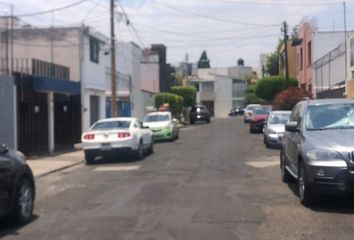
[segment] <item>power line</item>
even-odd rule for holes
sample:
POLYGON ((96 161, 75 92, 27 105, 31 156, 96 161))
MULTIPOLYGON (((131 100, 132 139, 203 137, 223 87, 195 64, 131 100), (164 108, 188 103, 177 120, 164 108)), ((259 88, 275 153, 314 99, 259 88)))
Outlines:
POLYGON ((154 3, 163 6, 167 8, 172 9, 176 11, 183 12, 183 13, 199 17, 204 18, 211 20, 222 22, 233 23, 244 25, 263 26, 279 26, 279 24, 263 24, 246 22, 231 20, 220 18, 215 17, 201 14, 194 12, 188 11, 184 9, 178 8, 162 2, 154 0, 152 0, 150 1, 154 3))
POLYGON ((22 14, 17 15, 17 17, 27 17, 31 16, 40 15, 51 13, 64 10, 81 4, 88 1, 89 0, 80 0, 80 1, 64 6, 48 10, 37 12, 28 13, 22 14))
MULTIPOLYGON (((308 2, 304 3, 294 2, 281 2, 255 1, 242 1, 232 0, 234 1, 228 0, 208 0, 208 2, 213 2, 231 4, 250 5, 258 5, 263 6, 267 5, 278 6, 316 6, 333 5, 337 5, 342 3, 340 2, 308 2)), ((202 1, 205 2, 205 0, 202 1)))

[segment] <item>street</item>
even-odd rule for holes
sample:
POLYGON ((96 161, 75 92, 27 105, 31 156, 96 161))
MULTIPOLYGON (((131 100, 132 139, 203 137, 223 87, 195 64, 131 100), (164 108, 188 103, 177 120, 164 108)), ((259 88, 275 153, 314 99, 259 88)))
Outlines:
POLYGON ((349 198, 325 198, 316 208, 310 209, 303 207, 299 202, 295 185, 287 185, 281 182, 279 167, 279 150, 264 148, 262 134, 250 134, 241 117, 224 119, 213 119, 210 124, 202 124, 190 125, 180 131, 180 139, 175 142, 155 143, 155 153, 138 162, 113 159, 105 162, 88 166, 80 165, 36 179, 37 193, 33 221, 21 228, 8 224, 5 219, 0 222, 0 236, 4 239, 86 239, 108 239, 137 240, 141 239, 182 240, 226 240, 237 239, 241 240, 258 239, 354 239, 354 206, 349 198))

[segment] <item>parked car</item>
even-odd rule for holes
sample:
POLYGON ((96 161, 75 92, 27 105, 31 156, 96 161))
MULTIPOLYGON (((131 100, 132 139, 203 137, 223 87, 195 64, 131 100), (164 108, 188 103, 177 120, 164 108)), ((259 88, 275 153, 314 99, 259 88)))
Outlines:
POLYGON ((281 146, 281 140, 284 134, 285 130, 285 125, 290 117, 291 111, 271 111, 269 115, 263 129, 264 140, 264 144, 268 147, 273 147, 271 146, 277 147, 281 146))
POLYGON ((260 104, 248 104, 244 110, 244 121, 245 123, 249 123, 249 122, 251 118, 252 113, 254 109, 261 106, 260 104))
POLYGON ((175 140, 179 138, 179 129, 177 125, 177 119, 173 118, 171 112, 163 111, 159 111, 161 112, 152 112, 147 114, 144 119, 143 126, 145 127, 149 127, 153 133, 153 139, 156 140, 175 140))
POLYGON ((25 162, 25 158, 23 154, 9 148, 4 144, 0 146, 0 217, 8 216, 13 218, 17 223, 22 224, 26 223, 31 220, 33 212, 35 197, 35 182, 33 174, 30 168, 25 162))
POLYGON ((152 153, 154 150, 154 144, 152 136, 152 131, 147 127, 143 127, 141 123, 135 118, 107 118, 109 119, 100 120, 93 124, 89 131, 82 133, 82 140, 85 156, 86 164, 92 164, 97 156, 106 156, 119 155, 126 152, 132 153, 137 160, 141 160, 146 152, 152 153))
POLYGON ((249 132, 252 133, 259 133, 263 131, 263 127, 268 116, 271 110, 271 107, 269 106, 259 106, 261 107, 254 108, 254 109, 251 116, 249 127, 249 132))
POLYGON ((334 193, 352 191, 354 184, 354 146, 353 142, 354 130, 354 99, 326 99, 324 100, 305 100, 298 103, 293 109, 289 121, 286 125, 286 131, 283 138, 280 159, 281 177, 284 182, 288 182, 295 178, 298 182, 299 198, 301 203, 306 206, 313 204, 316 195, 323 193, 334 193))
POLYGON ((210 113, 206 106, 202 105, 197 105, 193 107, 192 107, 189 114, 190 122, 192 124, 193 124, 197 121, 205 121, 206 123, 210 123, 211 118, 210 113))
POLYGON ((243 115, 244 113, 243 107, 242 109, 240 106, 238 106, 230 110, 230 113, 227 115, 232 116, 234 116, 243 115))

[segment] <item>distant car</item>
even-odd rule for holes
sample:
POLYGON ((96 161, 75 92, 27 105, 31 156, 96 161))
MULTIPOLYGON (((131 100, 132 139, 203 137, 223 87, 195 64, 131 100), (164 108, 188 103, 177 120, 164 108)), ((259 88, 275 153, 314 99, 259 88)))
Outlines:
POLYGON ((14 150, 10 149, 5 145, 1 145, 0 148, 0 217, 8 216, 13 218, 17 223, 22 224, 29 222, 31 220, 33 212, 35 197, 35 182, 33 174, 29 166, 26 164, 24 155, 14 150))
POLYGON ((197 105, 193 107, 192 107, 189 114, 190 119, 190 123, 193 124, 197 121, 205 121, 206 123, 210 123, 211 118, 210 113, 206 106, 202 105, 197 105))
POLYGON ((256 108, 262 106, 259 104, 248 104, 244 110, 244 122, 247 123, 250 121, 252 114, 253 110, 256 108))
POLYGON ((238 107, 233 108, 228 115, 230 116, 234 116, 243 115, 244 111, 243 108, 240 107, 240 106, 236 106, 238 107))
POLYGON ((263 127, 268 116, 271 110, 271 107, 269 106, 259 106, 261 107, 254 108, 252 114, 250 121, 249 130, 250 133, 260 133, 263 131, 263 127))
POLYGON ((354 143, 353 139, 354 133, 354 99, 323 99, 321 100, 308 100, 300 101, 293 109, 289 120, 286 126, 286 130, 282 142, 282 147, 280 155, 280 166, 282 181, 287 182, 297 179, 298 185, 298 189, 300 202, 307 207, 311 205, 315 202, 317 194, 333 194, 354 192, 354 143))
POLYGON ((268 147, 277 147, 281 146, 281 140, 284 134, 285 130, 285 125, 290 117, 291 111, 271 111, 269 115, 263 129, 264 140, 264 144, 268 147))
POLYGON ((153 139, 156 140, 175 140, 179 138, 179 130, 177 124, 177 119, 173 118, 171 112, 163 111, 159 111, 161 112, 152 112, 147 114, 144 119, 143 126, 145 127, 149 127, 150 129, 153 133, 153 139))
POLYGON ((98 156, 107 156, 118 155, 125 152, 132 153, 137 160, 143 159, 145 152, 153 153, 154 149, 154 144, 152 136, 152 132, 148 127, 144 128, 141 123, 135 118, 107 118, 109 119, 100 120, 93 124, 89 131, 82 133, 82 140, 86 163, 87 165, 93 163, 98 156))

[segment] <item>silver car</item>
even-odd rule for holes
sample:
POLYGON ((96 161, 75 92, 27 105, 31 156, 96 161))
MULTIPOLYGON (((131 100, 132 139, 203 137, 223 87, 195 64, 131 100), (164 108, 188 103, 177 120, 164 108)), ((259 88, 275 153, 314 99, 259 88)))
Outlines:
POLYGON ((326 99, 324 100, 309 100, 301 101, 294 107, 288 123, 286 125, 286 131, 282 140, 282 147, 280 155, 280 164, 282 180, 288 182, 295 178, 298 182, 299 197, 302 204, 307 206, 312 204, 317 194, 322 193, 332 193, 354 191, 354 99, 326 99))
POLYGON ((270 147, 277 147, 281 146, 281 140, 284 134, 285 130, 285 125, 289 118, 291 113, 291 111, 272 111, 269 115, 263 129, 264 140, 264 144, 265 144, 267 148, 270 147))
POLYGON ((260 104, 248 104, 244 110, 244 122, 246 123, 250 122, 251 116, 252 118, 252 113, 254 109, 261 106, 260 104))

